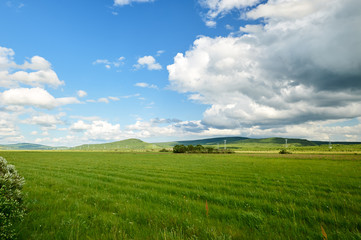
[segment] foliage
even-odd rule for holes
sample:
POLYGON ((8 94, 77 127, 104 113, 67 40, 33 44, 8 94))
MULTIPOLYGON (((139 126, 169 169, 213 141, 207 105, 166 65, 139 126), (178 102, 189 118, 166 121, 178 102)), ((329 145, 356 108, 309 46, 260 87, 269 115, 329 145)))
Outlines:
POLYGON ((223 149, 215 149, 214 147, 210 146, 205 147, 199 144, 195 146, 191 145, 186 146, 184 145, 175 145, 173 148, 173 152, 176 153, 235 153, 231 150, 223 149))
POLYGON ((283 149, 281 150, 280 150, 279 154, 290 154, 292 153, 286 150, 287 149, 283 149))
POLYGON ((16 235, 14 227, 14 224, 23 220, 24 213, 23 200, 23 195, 21 191, 24 183, 24 178, 19 175, 15 169, 14 165, 8 165, 6 160, 0 156, 0 239, 15 239, 16 235))
POLYGON ((187 152, 188 148, 186 146, 182 145, 175 145, 173 148, 173 153, 183 153, 187 152))
POLYGON ((164 148, 160 150, 158 151, 160 152, 171 152, 171 151, 165 148, 164 148))

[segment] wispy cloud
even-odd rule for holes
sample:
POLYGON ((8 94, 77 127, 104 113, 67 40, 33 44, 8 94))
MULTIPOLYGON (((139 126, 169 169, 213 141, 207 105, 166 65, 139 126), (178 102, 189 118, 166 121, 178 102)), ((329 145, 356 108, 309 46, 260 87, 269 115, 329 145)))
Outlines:
POLYGON ((82 98, 83 97, 87 96, 87 92, 86 92, 82 90, 78 90, 77 93, 78 97, 82 98))
POLYGON ((119 57, 117 60, 113 61, 111 61, 107 59, 98 59, 93 62, 93 65, 104 65, 105 67, 105 68, 109 69, 113 67, 117 68, 121 66, 123 64, 124 64, 125 57, 119 57))
POLYGON ((155 0, 114 0, 114 5, 117 6, 121 6, 128 5, 134 3, 139 3, 152 2, 155 0))
POLYGON ((165 51, 166 50, 158 50, 156 56, 158 56, 162 55, 165 51))
POLYGON ((158 86, 153 84, 149 84, 144 82, 138 82, 140 83, 136 83, 134 86, 145 88, 159 89, 158 88, 158 86))
POLYGON ((207 26, 213 28, 217 25, 216 20, 219 16, 222 16, 228 13, 233 10, 238 9, 238 10, 243 9, 257 5, 260 1, 261 0, 198 0, 201 6, 208 10, 208 11, 204 16, 204 21, 206 25, 207 26))
POLYGON ((86 100, 86 102, 95 103, 107 103, 107 104, 111 101, 119 101, 120 99, 120 97, 109 96, 107 97, 102 97, 95 100, 94 99, 90 99, 86 100))

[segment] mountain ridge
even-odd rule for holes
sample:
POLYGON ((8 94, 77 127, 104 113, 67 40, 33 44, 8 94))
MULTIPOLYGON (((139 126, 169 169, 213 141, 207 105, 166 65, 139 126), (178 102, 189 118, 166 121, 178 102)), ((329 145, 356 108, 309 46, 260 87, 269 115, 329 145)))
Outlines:
MULTIPOLYGON (((317 146, 329 144, 329 141, 312 141, 305 139, 295 138, 284 138, 280 137, 262 138, 232 137, 216 137, 214 138, 207 138, 192 140, 188 140, 164 142, 153 142, 149 143, 139 139, 133 138, 112 142, 97 144, 84 144, 72 147, 54 147, 45 145, 28 143, 4 144, 0 145, 0 150, 118 150, 122 151, 147 150, 158 150, 162 148, 171 148, 176 145, 202 145, 224 148, 224 140, 226 140, 226 146, 229 148, 239 149, 243 146, 263 147, 268 146, 276 146, 280 147, 286 145, 286 139, 289 146, 295 146, 299 147, 306 146, 310 147, 313 146, 317 146)), ((361 144, 361 142, 336 141, 331 144, 351 145, 356 144, 361 144)))

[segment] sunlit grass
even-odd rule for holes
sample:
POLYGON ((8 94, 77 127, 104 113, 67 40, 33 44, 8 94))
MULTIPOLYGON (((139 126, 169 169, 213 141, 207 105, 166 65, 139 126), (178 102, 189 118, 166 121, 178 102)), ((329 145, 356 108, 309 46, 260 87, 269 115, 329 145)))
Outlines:
POLYGON ((135 153, 57 152, 1 152, 0 155, 16 166, 19 172, 27 180, 24 190, 27 194, 26 200, 28 213, 22 225, 18 227, 21 239, 322 239, 321 225, 329 239, 361 239, 361 155, 307 155, 251 154, 215 155, 135 153))

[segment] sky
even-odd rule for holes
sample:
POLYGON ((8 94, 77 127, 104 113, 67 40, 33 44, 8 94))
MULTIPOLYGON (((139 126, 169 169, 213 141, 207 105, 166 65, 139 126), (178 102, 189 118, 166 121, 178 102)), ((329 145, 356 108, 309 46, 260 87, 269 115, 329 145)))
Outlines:
POLYGON ((225 136, 238 136, 254 138, 279 137, 330 141, 361 141, 361 0, 95 0, 91 1, 5 0, 0 0, 0 144, 28 142, 53 146, 74 146, 91 143, 101 143, 136 138, 149 142, 198 139, 225 136))

